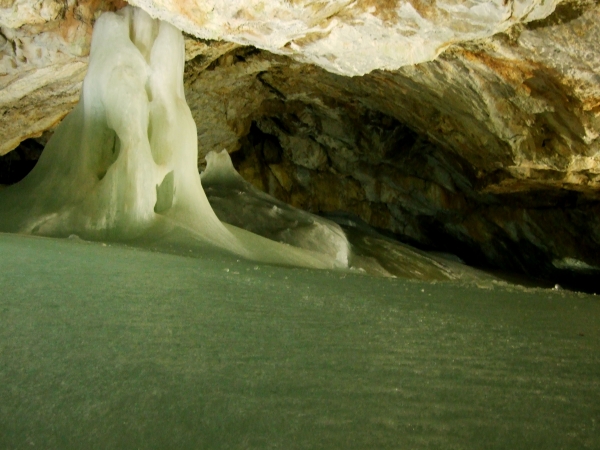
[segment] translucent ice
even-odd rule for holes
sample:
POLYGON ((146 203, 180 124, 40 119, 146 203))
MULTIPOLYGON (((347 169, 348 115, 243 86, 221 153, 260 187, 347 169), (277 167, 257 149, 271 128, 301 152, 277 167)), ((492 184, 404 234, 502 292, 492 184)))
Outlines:
POLYGON ((95 24, 88 72, 84 82, 79 103, 60 125, 44 151, 36 167, 22 182, 3 190, 0 196, 0 230, 5 231, 64 237, 75 235, 88 239, 160 244, 166 242, 190 246, 213 245, 259 261, 314 267, 332 267, 340 265, 339 259, 322 252, 305 250, 275 242, 222 223, 213 212, 202 188, 197 169, 197 137, 195 124, 185 99, 183 86, 184 46, 181 32, 168 23, 155 20, 141 10, 129 6, 116 13, 105 13, 95 24))
POLYGON ((49 235, 67 235, 73 233, 89 238, 134 237, 142 233, 151 225, 157 213, 173 217, 184 223, 210 230, 207 234, 219 236, 227 233, 211 211, 198 181, 195 168, 196 146, 195 126, 183 95, 182 77, 184 60, 182 34, 167 23, 155 21, 138 9, 126 8, 115 14, 103 14, 95 24, 89 68, 83 86, 79 103, 58 128, 31 174, 22 182, 3 192, 2 205, 5 211, 0 222, 3 229, 49 235))
POLYGON ((203 186, 218 217, 223 221, 276 241, 282 242, 298 247, 327 254, 336 260, 340 266, 348 266, 350 247, 344 231, 336 223, 290 206, 259 190, 245 180, 235 171, 228 153, 224 150, 220 153, 211 152, 206 156, 207 166, 201 177, 203 186))

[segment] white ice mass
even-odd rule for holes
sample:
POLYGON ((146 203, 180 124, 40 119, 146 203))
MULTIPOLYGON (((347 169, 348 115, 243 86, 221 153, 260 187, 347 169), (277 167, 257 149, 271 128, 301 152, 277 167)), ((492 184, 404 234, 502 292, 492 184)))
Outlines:
POLYGON ((320 268, 347 267, 347 243, 340 229, 337 238, 346 247, 331 251, 331 245, 324 245, 325 251, 299 237, 287 236, 282 240, 299 246, 285 245, 221 222, 214 213, 202 188, 197 167, 197 140, 196 127, 185 99, 183 86, 184 46, 181 32, 168 23, 153 19, 141 9, 126 7, 118 12, 103 14, 95 24, 88 72, 83 85, 79 104, 63 121, 48 144, 35 168, 22 182, 3 190, 0 199, 0 231, 63 237, 75 234, 84 239, 146 243, 173 242, 191 247, 209 244, 258 261, 320 268))
POLYGON ((236 172, 226 150, 219 153, 211 152, 206 156, 207 166, 201 176, 202 184, 218 217, 223 221, 276 241, 283 242, 293 246, 327 254, 334 259, 342 267, 348 267, 350 246, 344 232, 338 224, 323 218, 298 209, 280 201, 254 187, 236 172))

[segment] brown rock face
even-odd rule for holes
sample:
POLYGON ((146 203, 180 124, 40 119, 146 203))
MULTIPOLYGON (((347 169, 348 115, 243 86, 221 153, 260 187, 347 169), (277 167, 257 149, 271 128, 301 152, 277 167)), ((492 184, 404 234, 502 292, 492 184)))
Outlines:
MULTIPOLYGON (((389 71, 375 71, 363 76, 348 77, 261 50, 224 42, 187 39, 186 94, 197 124, 201 162, 207 151, 227 148, 241 174, 263 190, 298 207, 321 213, 345 211, 420 246, 455 253, 470 262, 548 277, 593 275, 600 265, 600 2, 562 2, 548 18, 515 26, 493 37, 450 46, 436 60, 389 71)), ((89 6, 84 15, 57 13, 55 19, 10 30, 3 26, 5 71, 0 98, 3 152, 11 150, 22 140, 50 128, 73 106, 85 67, 85 50, 64 50, 76 41, 58 30, 76 29, 72 36, 88 36, 96 11, 117 7, 111 3, 89 6), (47 50, 49 56, 22 59, 25 39, 47 50), (66 25, 77 22, 75 29, 66 25)), ((6 173, 6 161, 19 159, 13 151, 0 162, 6 173)))
MULTIPOLYGON (((94 22, 102 12, 120 9, 128 3, 121 0, 78 0, 65 2, 50 0, 39 2, 9 0, 0 6, 0 156, 14 149, 25 139, 41 137, 45 130, 53 129, 78 102, 81 85, 86 72, 94 22)), ((201 53, 207 58, 220 56, 223 52, 237 46, 233 44, 214 45, 193 40, 188 38, 186 42, 186 57, 191 58, 201 53)))
POLYGON ((80 86, 86 71, 93 24, 101 12, 121 8, 125 3, 121 0, 87 0, 63 2, 54 1, 32 2, 13 0, 4 0, 0 6, 0 113, 2 124, 0 131, 0 156, 16 147, 24 139, 41 136, 44 131, 56 126, 78 101, 80 86))

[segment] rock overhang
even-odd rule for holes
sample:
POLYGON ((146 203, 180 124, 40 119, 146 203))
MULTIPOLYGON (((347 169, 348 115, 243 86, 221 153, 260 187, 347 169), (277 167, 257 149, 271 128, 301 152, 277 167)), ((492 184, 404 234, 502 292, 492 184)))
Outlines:
POLYGON ((249 0, 227 1, 133 0, 129 2, 144 9, 153 16, 170 22, 186 32, 203 39, 224 40, 252 46, 290 57, 301 62, 315 64, 331 72, 348 76, 363 75, 377 69, 392 70, 433 60, 451 45, 476 39, 487 38, 516 24, 543 19, 553 12, 560 0, 527 0, 521 1, 491 0, 487 1, 441 0, 426 2, 418 0, 343 0, 324 1, 304 0, 249 0))

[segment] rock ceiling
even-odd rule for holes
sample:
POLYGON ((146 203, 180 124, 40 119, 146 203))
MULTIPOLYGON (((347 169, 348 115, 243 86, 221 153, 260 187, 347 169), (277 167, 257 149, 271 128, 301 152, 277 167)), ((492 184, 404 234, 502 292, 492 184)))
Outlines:
MULTIPOLYGON (((382 0, 292 1, 136 0, 131 2, 186 31, 186 94, 198 127, 200 154, 227 147, 244 175, 260 187, 289 202, 317 212, 344 210, 419 244, 456 252, 479 262, 543 273, 578 263, 583 268, 600 265, 600 34, 600 1, 441 1, 434 2, 382 0)), ((0 0, 0 154, 8 153, 29 137, 44 141, 46 135, 75 105, 86 68, 93 22, 102 11, 123 7, 121 0, 44 1, 0 0)))
POLYGON ((492 1, 478 2, 455 0, 424 1, 418 0, 320 0, 241 0, 224 2, 219 0, 189 1, 172 0, 133 0, 132 3, 145 9, 155 16, 173 23, 186 32, 203 39, 224 40, 257 47, 278 54, 290 56, 299 61, 315 64, 331 72, 346 75, 363 75, 377 69, 393 70, 402 67, 432 60, 452 44, 490 36, 506 30, 516 23, 533 21, 548 16, 554 9, 559 0, 492 1))

